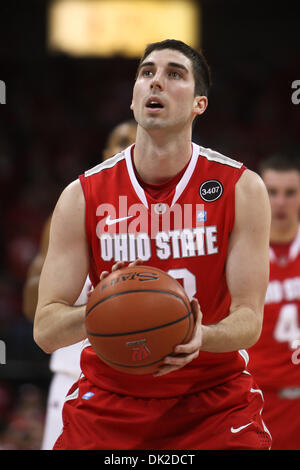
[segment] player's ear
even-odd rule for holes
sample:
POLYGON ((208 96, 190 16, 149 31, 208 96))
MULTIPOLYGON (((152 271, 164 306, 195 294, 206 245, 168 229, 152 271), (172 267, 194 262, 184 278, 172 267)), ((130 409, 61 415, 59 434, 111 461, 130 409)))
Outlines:
POLYGON ((131 102, 130 109, 133 110, 133 102, 131 102))
POLYGON ((205 96, 201 96, 197 95, 194 99, 194 108, 195 114, 199 115, 204 113, 208 105, 208 98, 205 96))

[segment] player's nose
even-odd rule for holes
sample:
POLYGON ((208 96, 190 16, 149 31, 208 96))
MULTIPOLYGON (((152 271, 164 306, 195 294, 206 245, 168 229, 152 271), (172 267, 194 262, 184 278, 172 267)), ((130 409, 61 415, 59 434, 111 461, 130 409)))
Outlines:
POLYGON ((277 205, 277 206, 281 206, 280 207, 285 205, 286 203, 286 197, 285 199, 284 195, 279 194, 279 196, 278 194, 275 202, 277 205))
POLYGON ((150 85, 151 89, 158 89, 162 90, 163 88, 163 78, 161 73, 157 72, 154 75, 150 85))

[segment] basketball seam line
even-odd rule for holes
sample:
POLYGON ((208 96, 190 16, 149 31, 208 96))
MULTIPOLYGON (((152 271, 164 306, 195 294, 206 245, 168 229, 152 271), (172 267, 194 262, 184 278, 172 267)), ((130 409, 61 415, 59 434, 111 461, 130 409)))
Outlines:
POLYGON ((106 333, 108 334, 102 333, 95 333, 88 331, 86 333, 92 336, 103 337, 114 337, 130 335, 135 334, 142 333, 167 327, 189 318, 190 316, 193 312, 191 310, 189 313, 184 316, 178 319, 168 323, 166 323, 162 325, 157 326, 146 329, 133 331, 118 333, 106 333))
MULTIPOLYGON (((146 363, 137 365, 124 364, 113 361, 106 358, 105 356, 98 353, 99 358, 108 363, 120 367, 133 369, 136 368, 146 368, 158 363, 162 361, 166 356, 164 356, 161 358, 157 360, 150 363, 146 363)), ((189 325, 188 330, 183 340, 184 342, 190 331, 191 324, 190 321, 190 317, 189 319, 189 325)), ((167 355, 173 355, 173 352, 171 352, 167 355)))
POLYGON ((156 289, 134 289, 136 290, 131 290, 118 293, 114 294, 109 295, 111 296, 106 297, 103 299, 94 304, 86 313, 86 318, 94 308, 105 301, 117 296, 127 294, 133 293, 150 292, 157 292, 166 294, 177 298, 183 302, 187 310, 189 310, 188 307, 183 298, 176 294, 164 290, 156 289))

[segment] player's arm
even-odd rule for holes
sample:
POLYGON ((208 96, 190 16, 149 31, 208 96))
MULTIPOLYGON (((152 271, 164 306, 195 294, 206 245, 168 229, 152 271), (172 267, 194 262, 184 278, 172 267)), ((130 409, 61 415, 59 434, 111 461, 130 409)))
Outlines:
POLYGON ((261 332, 263 318, 264 302, 269 276, 269 255, 270 211, 269 201, 266 189, 261 179, 256 173, 246 169, 236 186, 235 221, 233 232, 231 233, 227 257, 226 270, 227 283, 231 297, 230 313, 225 318, 216 324, 202 325, 201 320, 202 315, 197 301, 193 299, 192 306, 197 320, 192 338, 186 345, 180 345, 175 348, 175 353, 180 355, 165 358, 166 365, 156 375, 162 375, 182 367, 198 356, 200 350, 217 353, 222 352, 227 352, 251 347, 258 339, 261 332))
POLYGON ((231 297, 231 303, 229 315, 215 325, 202 326, 202 343, 201 350, 213 352, 227 352, 251 347, 259 338, 261 331, 263 319, 264 303, 269 277, 269 243, 271 215, 268 195, 264 184, 259 176, 250 170, 246 170, 236 185, 236 201, 234 230, 231 235, 229 244, 226 267, 226 275, 227 283, 231 297))
POLYGON ((38 254, 35 257, 29 267, 27 274, 26 281, 24 285, 23 294, 23 311, 28 320, 33 322, 38 300, 38 289, 40 276, 47 252, 48 248, 51 217, 49 217, 46 222, 43 229, 41 239, 39 250, 38 254))
POLYGON ((85 202, 79 179, 67 187, 60 196, 52 217, 50 232, 49 247, 40 278, 38 300, 34 323, 34 338, 36 342, 45 352, 50 353, 59 348, 78 342, 86 337, 85 322, 85 306, 73 306, 81 291, 87 277, 89 266, 89 256, 85 230, 85 202))

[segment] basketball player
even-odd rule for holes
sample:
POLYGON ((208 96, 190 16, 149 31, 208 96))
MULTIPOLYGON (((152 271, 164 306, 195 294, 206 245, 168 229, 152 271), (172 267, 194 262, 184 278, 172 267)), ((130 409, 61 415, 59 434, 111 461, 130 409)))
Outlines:
MULTIPOLYGON (((42 445, 43 450, 51 450, 62 428, 62 422, 61 413, 65 397, 68 391, 73 384, 79 377, 81 372, 80 365, 80 358, 82 343, 81 341, 69 346, 58 349, 52 354, 50 362, 50 369, 53 374, 50 386, 48 398, 45 427, 42 445)), ((45 224, 42 234, 39 252, 30 265, 24 288, 23 297, 23 310, 27 318, 33 322, 38 296, 38 287, 41 270, 44 263, 48 248, 51 217, 49 217, 45 224)), ((115 127, 109 135, 103 153, 103 161, 130 145, 135 141, 137 125, 134 119, 122 122, 115 127)), ((87 295, 91 287, 89 277, 87 277, 84 287, 75 303, 77 305, 84 305, 87 301, 87 295)))
POLYGON ((251 348, 249 366, 264 394, 265 401, 264 412, 264 419, 273 437, 272 449, 279 450, 300 450, 300 314, 300 232, 299 221, 300 199, 300 164, 285 156, 276 155, 269 158, 261 163, 261 174, 268 190, 271 206, 272 215, 270 241, 270 279, 265 302, 264 321, 261 337, 257 343, 251 348))
POLYGON ((210 74, 205 58, 186 44, 175 40, 166 40, 147 47, 138 67, 131 107, 138 125, 135 144, 82 175, 63 191, 53 214, 49 249, 41 276, 34 330, 35 341, 48 354, 60 347, 85 339, 85 308, 73 306, 88 273, 94 286, 111 270, 137 261, 163 269, 182 282, 192 302, 196 323, 191 340, 186 345, 177 345, 173 355, 166 357, 163 366, 153 374, 133 376, 114 370, 100 360, 87 341, 81 355, 82 378, 72 387, 66 399, 63 411, 64 428, 53 449, 269 449, 271 438, 262 421, 261 414, 263 403, 262 395, 248 371, 246 350, 258 340, 261 331, 264 301, 269 276, 269 244, 270 209, 266 189, 259 176, 244 167, 242 163, 191 142, 193 120, 207 109, 210 74), (170 216, 170 227, 153 227, 154 217, 161 222, 168 209, 182 213, 182 221, 170 216))

